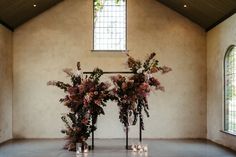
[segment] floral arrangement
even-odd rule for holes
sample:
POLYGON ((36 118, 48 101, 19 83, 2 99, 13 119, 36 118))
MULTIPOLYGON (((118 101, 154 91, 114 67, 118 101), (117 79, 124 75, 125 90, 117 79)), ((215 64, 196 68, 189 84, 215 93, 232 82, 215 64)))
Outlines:
POLYGON ((149 118, 149 107, 147 98, 152 90, 159 90, 164 91, 164 88, 154 74, 159 72, 164 74, 172 70, 172 69, 166 66, 159 66, 159 61, 155 59, 156 53, 151 53, 144 62, 139 61, 128 55, 127 65, 131 71, 132 75, 128 77, 120 75, 110 77, 114 85, 114 86, 111 90, 109 84, 105 82, 101 82, 100 79, 103 73, 102 69, 96 68, 89 76, 87 75, 83 76, 81 70, 79 61, 77 64, 77 69, 76 73, 72 73, 72 69, 64 69, 64 72, 71 78, 71 84, 58 81, 50 81, 46 84, 59 87, 66 93, 65 97, 61 98, 60 102, 70 109, 69 113, 61 117, 67 128, 60 131, 65 134, 66 134, 68 142, 65 144, 64 148, 72 151, 76 151, 76 143, 81 143, 82 147, 87 145, 86 141, 89 137, 92 131, 96 131, 96 124, 98 116, 102 114, 105 114, 103 108, 108 100, 114 100, 117 102, 119 109, 119 118, 121 122, 126 128, 130 125, 135 125, 139 116, 142 131, 144 130, 143 111, 149 118))
POLYGON ((104 114, 103 106, 106 106, 106 101, 109 100, 110 95, 108 89, 110 84, 98 81, 103 73, 102 69, 95 68, 91 75, 83 77, 81 73, 80 63, 78 61, 77 66, 77 74, 73 74, 72 69, 65 69, 64 71, 71 79, 72 84, 68 84, 63 82, 57 81, 48 81, 48 85, 58 86, 61 90, 62 88, 66 94, 66 96, 60 99, 60 102, 70 109, 70 112, 64 116, 61 117, 67 128, 61 131, 61 132, 67 135, 68 143, 63 147, 71 151, 76 151, 76 143, 81 143, 82 146, 87 145, 86 141, 90 135, 90 133, 96 129, 95 125, 97 121, 98 115, 104 114))
POLYGON ((142 112, 144 111, 149 118, 149 114, 148 109, 149 109, 148 102, 147 98, 152 89, 156 90, 160 90, 164 91, 164 88, 153 74, 160 72, 164 74, 172 70, 170 67, 164 66, 159 66, 158 63, 159 63, 157 59, 155 59, 155 53, 151 53, 148 57, 143 63, 138 60, 136 60, 132 57, 128 55, 128 60, 127 62, 128 66, 133 73, 133 75, 129 77, 125 77, 120 75, 112 76, 111 79, 115 87, 111 91, 112 98, 116 101, 120 109, 119 114, 119 118, 122 124, 127 128, 130 124, 135 125, 137 121, 138 115, 140 118, 140 122, 142 130, 144 130, 143 116, 142 112))

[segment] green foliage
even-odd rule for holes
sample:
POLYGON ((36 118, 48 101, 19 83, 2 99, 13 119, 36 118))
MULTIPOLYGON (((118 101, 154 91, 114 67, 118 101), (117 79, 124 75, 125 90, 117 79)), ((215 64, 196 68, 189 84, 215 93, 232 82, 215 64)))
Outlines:
MULTIPOLYGON (((107 0, 94 0, 94 7, 95 17, 97 13, 103 9, 104 5, 107 0)), ((122 1, 125 1, 123 0, 114 0, 117 5, 122 1)))

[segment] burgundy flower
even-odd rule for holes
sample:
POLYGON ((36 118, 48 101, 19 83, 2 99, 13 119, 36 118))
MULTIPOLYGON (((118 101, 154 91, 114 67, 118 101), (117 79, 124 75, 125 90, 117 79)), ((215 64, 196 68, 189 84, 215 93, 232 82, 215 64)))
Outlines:
POLYGON ((150 86, 156 86, 156 87, 160 85, 160 83, 155 77, 151 77, 150 79, 149 77, 149 82, 150 86))
POLYGON ((88 120, 87 118, 84 118, 82 121, 83 124, 87 125, 89 121, 88 120))
POLYGON ((80 85, 78 86, 80 93, 84 92, 84 86, 82 85, 80 85))
POLYGON ((127 85, 124 81, 122 84, 122 88, 124 91, 127 87, 127 85))
POLYGON ((101 100, 95 100, 94 102, 95 104, 100 105, 101 104, 101 100))
POLYGON ((68 87, 67 90, 69 94, 74 95, 76 93, 77 87, 68 87))

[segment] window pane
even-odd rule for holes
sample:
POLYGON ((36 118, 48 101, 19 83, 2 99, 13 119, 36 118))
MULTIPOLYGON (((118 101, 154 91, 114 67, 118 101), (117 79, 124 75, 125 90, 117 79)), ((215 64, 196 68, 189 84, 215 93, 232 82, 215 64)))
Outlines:
POLYGON ((227 131, 236 134, 236 47, 234 46, 229 48, 229 51, 226 52, 225 61, 225 102, 225 117, 224 121, 225 123, 225 131, 227 131))
POLYGON ((126 50, 126 0, 94 0, 94 50, 126 50))

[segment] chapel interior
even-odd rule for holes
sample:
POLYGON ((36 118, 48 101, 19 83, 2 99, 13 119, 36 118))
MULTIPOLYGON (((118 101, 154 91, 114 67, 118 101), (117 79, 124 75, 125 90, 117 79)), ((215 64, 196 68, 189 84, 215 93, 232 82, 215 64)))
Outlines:
POLYGON ((236 157, 236 0, 230 0, 0 0, 0 157, 119 157, 236 157))

